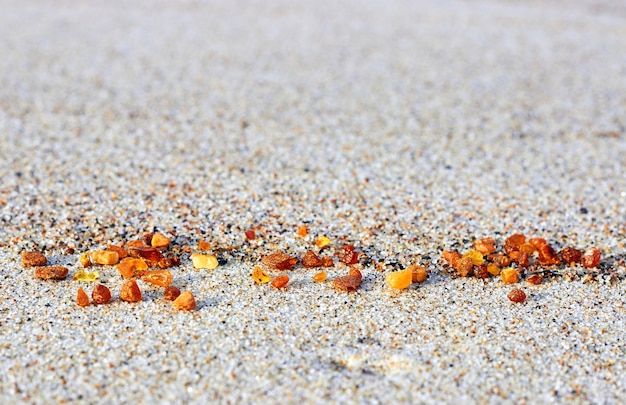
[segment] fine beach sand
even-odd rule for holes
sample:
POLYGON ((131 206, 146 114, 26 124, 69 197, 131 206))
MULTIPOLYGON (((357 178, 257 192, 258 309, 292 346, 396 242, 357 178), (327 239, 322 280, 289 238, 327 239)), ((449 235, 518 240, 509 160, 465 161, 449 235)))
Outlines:
MULTIPOLYGON (((626 395, 626 6, 617 1, 358 1, 114 2, 0 1, 0 403, 541 403, 624 403, 626 395), (80 252, 134 239, 155 228, 171 237, 177 248, 195 247, 200 239, 209 241, 223 264, 214 270, 193 270, 187 252, 174 272, 174 284, 196 295, 197 310, 181 312, 162 299, 162 289, 141 283, 143 302, 131 304, 119 300, 122 281, 115 267, 99 267, 100 280, 114 292, 112 304, 79 308, 74 301, 79 286, 90 294, 94 284, 72 280, 80 252), (555 247, 600 248, 604 259, 597 270, 560 266, 542 285, 518 284, 528 295, 526 303, 514 304, 506 298, 512 287, 499 279, 452 278, 440 260, 443 249, 469 250, 476 238, 493 236, 499 245, 514 232, 545 238, 555 247), (249 275, 261 256, 279 250, 301 257, 319 234, 331 238, 331 252, 349 242, 362 253, 363 284, 354 294, 335 290, 330 282, 313 283, 314 270, 295 267, 285 290, 256 284, 249 275), (67 265, 71 276, 60 282, 40 281, 19 263, 22 250, 42 250, 52 264, 67 265), (385 285, 385 273, 421 262, 430 272, 427 282, 396 292, 385 285), (305 223, 310 233, 303 239, 295 231, 305 223), (247 229, 256 229, 257 239, 245 241, 247 229)), ((347 265, 328 269, 329 279, 348 273, 347 265)))

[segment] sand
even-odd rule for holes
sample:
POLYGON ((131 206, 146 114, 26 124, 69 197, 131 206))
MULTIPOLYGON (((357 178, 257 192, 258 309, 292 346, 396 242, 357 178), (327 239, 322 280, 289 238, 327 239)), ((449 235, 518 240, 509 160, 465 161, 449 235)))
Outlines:
MULTIPOLYGON (((1 2, 0 11, 0 403, 487 403, 618 403, 626 401, 624 278, 626 270, 626 7, 615 1, 459 1, 286 2, 1 2), (112 304, 79 308, 74 301, 79 286, 90 294, 94 283, 72 281, 81 252, 133 239, 154 228, 172 237, 174 248, 195 247, 199 240, 208 240, 223 264, 213 271, 194 271, 188 253, 180 252, 182 264, 173 270, 175 285, 196 295, 196 311, 180 312, 162 299, 162 289, 140 282, 144 300, 134 305, 119 300, 122 281, 114 267, 99 267, 100 281, 112 288, 112 304), (505 297, 512 287, 496 279, 452 278, 441 259, 443 249, 469 250, 474 239, 492 235, 500 245, 514 232, 545 238, 558 250, 569 245, 600 248, 604 259, 597 270, 560 266, 541 286, 519 283, 529 298, 516 305, 505 297), (301 256, 320 234, 332 239, 330 252, 349 242, 362 254, 363 284, 355 294, 336 291, 330 283, 313 283, 314 271, 296 267, 285 290, 255 284, 250 275, 261 256, 278 250, 301 256), (22 250, 42 250, 52 264, 67 265, 71 277, 59 282, 38 280, 19 263, 22 250), (385 273, 417 263, 428 267, 428 281, 396 292, 385 285, 385 273), (243 232, 255 228, 258 238, 247 242, 243 232), (305 223, 310 233, 303 239, 295 233, 305 223)), ((347 265, 328 269, 329 279, 348 273, 347 265)))

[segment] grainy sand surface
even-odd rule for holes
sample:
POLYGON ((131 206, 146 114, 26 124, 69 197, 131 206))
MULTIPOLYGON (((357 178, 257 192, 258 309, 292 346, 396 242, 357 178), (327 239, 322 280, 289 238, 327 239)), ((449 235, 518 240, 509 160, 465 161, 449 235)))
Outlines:
MULTIPOLYGON (((0 316, 0 402, 5 403, 566 403, 623 403, 626 399, 625 236, 626 232, 626 7, 621 1, 508 1, 143 2, 7 1, 0 2, 0 316), (194 271, 185 252, 173 283, 195 293, 198 309, 182 313, 161 299, 163 291, 142 283, 144 301, 132 305, 119 300, 120 278, 115 267, 100 267, 101 281, 114 291, 112 304, 80 308, 73 302, 80 285, 90 293, 93 284, 71 280, 81 252, 136 238, 154 227, 171 236, 177 249, 208 239, 224 264, 212 271, 194 271), (511 288, 500 281, 450 277, 440 258, 443 249, 468 250, 476 237, 493 236, 500 243, 514 231, 545 238, 558 249, 568 245, 600 248, 604 258, 598 270, 558 267, 542 286, 519 283, 529 297, 524 304, 513 304, 505 297, 511 288), (249 274, 261 255, 280 250, 301 256, 322 233, 331 238, 333 248, 352 242, 362 254, 363 285, 357 293, 344 293, 310 279, 314 271, 296 267, 286 290, 255 285, 249 274), (71 277, 58 283, 38 280, 18 261, 21 250, 42 250, 53 264, 68 265, 71 277), (428 282, 395 292, 385 285, 385 273, 416 262, 430 270, 428 282), (309 236, 296 238, 296 228, 307 223, 309 236), (244 230, 255 229, 259 238, 246 242, 244 230)), ((348 273, 346 266, 329 269, 329 278, 348 273)))

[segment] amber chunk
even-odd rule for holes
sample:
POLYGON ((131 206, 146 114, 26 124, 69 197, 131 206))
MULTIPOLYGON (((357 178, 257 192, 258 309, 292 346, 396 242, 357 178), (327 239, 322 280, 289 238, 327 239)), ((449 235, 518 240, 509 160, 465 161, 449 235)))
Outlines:
POLYGON ((560 253, 561 258, 564 263, 570 264, 574 263, 578 263, 581 261, 582 257, 582 251, 571 246, 568 246, 563 249, 560 253))
POLYGON ((518 266, 523 267, 527 267, 529 264, 529 258, 527 253, 523 251, 519 250, 521 251, 513 251, 510 253, 510 257, 512 261, 518 264, 518 266))
POLYGON ((174 286, 168 286, 164 291, 163 296, 165 300, 172 301, 176 299, 181 293, 180 289, 174 286))
POLYGON ((163 249, 169 246, 170 242, 171 242, 170 238, 167 237, 161 233, 157 232, 158 233, 154 233, 152 237, 150 242, 150 246, 151 246, 158 249, 163 249))
POLYGON ((288 283, 290 278, 286 275, 282 275, 274 278, 271 282, 271 286, 275 288, 281 288, 285 287, 288 283))
POLYGON ((246 231, 245 230, 245 235, 247 240, 253 240, 256 238, 256 234, 255 230, 251 229, 250 229, 246 231))
POLYGON ((339 277, 331 281, 334 286, 341 290, 352 292, 357 290, 361 283, 362 278, 357 276, 349 275, 345 276, 339 277))
POLYGON ((354 245, 345 245, 342 249, 335 253, 339 257, 339 261, 349 265, 356 264, 358 261, 359 253, 355 251, 354 245))
POLYGON ((130 256, 139 258, 143 258, 150 265, 155 265, 164 258, 163 254, 155 247, 147 246, 143 246, 137 247, 133 246, 128 248, 128 252, 130 256))
POLYGON ((47 258, 42 253, 33 251, 31 252, 21 252, 21 260, 22 266, 26 267, 39 266, 43 266, 47 264, 47 258))
POLYGON ((474 275, 477 278, 481 279, 485 279, 489 277, 488 265, 485 263, 482 264, 477 266, 476 265, 473 267, 474 275))
POLYGON ((89 306, 90 304, 89 298, 85 291, 81 288, 79 288, 77 292, 76 301, 77 305, 84 307, 89 306))
POLYGON ((318 267, 322 265, 322 261, 313 251, 309 250, 305 253, 305 254, 302 259, 302 263, 304 267, 310 268, 314 267, 318 267))
POLYGON ((192 264, 195 269, 206 269, 210 270, 215 269, 220 264, 215 255, 193 254, 191 256, 192 264))
POLYGON ((500 274, 501 278, 504 283, 510 283, 508 284, 517 283, 519 280, 519 276, 517 272, 514 268, 508 268, 501 270, 500 274))
POLYGON ((388 286, 395 289, 406 289, 411 285, 412 281, 412 269, 408 268, 403 270, 392 272, 387 274, 385 278, 388 286))
POLYGON ((349 275, 361 278, 363 277, 361 272, 359 269, 352 267, 349 271, 349 275))
POLYGON ((119 257, 117 252, 111 251, 99 250, 91 252, 91 262, 95 264, 108 265, 113 265, 119 262, 119 257))
POLYGON ((501 254, 492 254, 488 256, 487 260, 491 262, 500 268, 508 267, 511 261, 510 258, 505 255, 501 254))
POLYGON ((459 275, 463 277, 467 277, 472 269, 474 265, 472 259, 469 257, 461 257, 461 258, 457 260, 455 269, 456 269, 459 275))
POLYGON ((334 264, 332 257, 331 257, 326 256, 321 258, 323 268, 324 267, 332 267, 334 264))
POLYGON ((323 271, 318 273, 317 273, 312 277, 315 282, 321 282, 325 281, 327 277, 327 273, 323 271))
POLYGON ((253 280, 258 284, 264 284, 271 281, 271 277, 262 269, 258 266, 257 266, 253 269, 252 276, 253 280))
POLYGON ((155 233, 156 232, 147 232, 142 235, 142 241, 143 245, 147 246, 151 246, 152 239, 155 233))
POLYGON ((126 257, 116 267, 119 272, 123 278, 130 278, 135 276, 137 272, 147 270, 148 266, 146 262, 141 258, 126 257))
POLYGON ((196 304, 195 299, 193 295, 190 291, 185 291, 180 294, 172 303, 174 307, 180 310, 190 311, 196 308, 196 304))
POLYGON ((495 252, 495 242, 493 238, 489 237, 485 238, 484 238, 476 240, 473 245, 475 250, 484 255, 487 255, 492 253, 495 252))
POLYGON ((94 271, 95 272, 90 272, 83 269, 79 269, 74 273, 73 280, 82 281, 86 281, 91 282, 96 281, 99 277, 99 273, 94 271))
POLYGON ((272 269, 279 270, 286 270, 290 269, 297 263, 297 259, 286 254, 282 252, 276 252, 268 255, 262 258, 261 263, 266 266, 272 269))
POLYGON ((80 255, 79 260, 80 264, 84 267, 88 267, 92 265, 90 252, 85 252, 80 255))
POLYGON ((321 235, 316 238, 315 243, 318 248, 322 249, 326 247, 330 244, 330 240, 328 237, 321 235))
POLYGON ((593 247, 587 250, 586 250, 582 257, 581 261, 583 266, 587 268, 594 268, 598 266, 600 262, 601 258, 601 252, 597 248, 593 247))
POLYGON ((297 231, 297 235, 301 237, 306 237, 308 233, 308 230, 306 226, 304 225, 300 225, 302 226, 299 226, 297 231))
POLYGON ((527 255, 531 255, 533 254, 538 250, 533 245, 529 243, 525 243, 524 245, 520 246, 519 252, 520 251, 526 253, 527 255))
POLYGON ((124 283, 121 289, 120 297, 123 301, 130 302, 136 302, 141 301, 142 295, 141 291, 137 283, 133 278, 124 283))
POLYGON ((204 251, 208 251, 211 250, 211 246, 210 242, 202 240, 201 240, 199 241, 198 242, 198 250, 204 251))
POLYGON ((51 266, 47 267, 39 267, 35 268, 34 274, 36 278, 48 280, 50 279, 55 280, 61 280, 66 278, 68 274, 68 268, 61 266, 51 266))
POLYGON ((489 263, 488 265, 487 263, 487 269, 488 273, 494 276, 496 276, 500 274, 500 267, 499 267, 493 263, 489 263))
POLYGON ((470 250, 463 255, 463 257, 469 257, 472 261, 474 265, 479 265, 483 264, 484 260, 484 255, 479 252, 475 250, 470 250))
POLYGON ((172 253, 168 253, 166 257, 169 261, 170 266, 168 267, 175 267, 180 265, 180 258, 176 255, 172 253))
POLYGON ((125 246, 128 248, 133 247, 144 247, 147 245, 141 240, 134 240, 126 242, 125 246))
POLYGON ((542 238, 532 238, 530 239, 529 239, 528 243, 536 249, 538 250, 539 249, 543 246, 547 245, 547 243, 546 239, 542 238))
POLYGON ((537 285, 541 284, 543 280, 541 276, 537 274, 533 274, 526 278, 526 281, 530 283, 530 284, 537 285))
POLYGON ((92 292, 92 299, 95 304, 104 304, 108 303, 111 299, 111 293, 108 287, 102 284, 97 284, 92 292))
POLYGON ((448 251, 444 250, 442 255, 445 261, 451 265, 452 267, 456 268, 456 262, 462 257, 461 254, 456 251, 448 251))
POLYGON ((510 301, 518 303, 524 302, 526 299, 526 294, 521 289, 515 288, 508 293, 507 297, 508 297, 510 301))
POLYGON ((426 269, 422 266, 417 265, 413 265, 408 267, 408 269, 410 269, 412 273, 412 282, 415 283, 421 283, 425 281, 426 281, 428 275, 426 269))
POLYGON ((556 265, 560 264, 560 259, 554 248, 547 244, 539 246, 538 250, 538 259, 540 264, 545 266, 546 265, 556 265))
POLYGON ((505 245, 520 247, 525 243, 526 243, 526 239, 525 235, 520 233, 516 233, 508 237, 505 241, 505 245))
POLYGON ((168 270, 153 270, 144 272, 141 276, 141 280, 158 286, 164 287, 168 287, 172 282, 173 277, 171 272, 168 270))
POLYGON ((108 251, 112 251, 117 253, 118 255, 118 259, 120 260, 128 256, 127 251, 123 248, 119 246, 115 245, 110 245, 107 249, 108 251))

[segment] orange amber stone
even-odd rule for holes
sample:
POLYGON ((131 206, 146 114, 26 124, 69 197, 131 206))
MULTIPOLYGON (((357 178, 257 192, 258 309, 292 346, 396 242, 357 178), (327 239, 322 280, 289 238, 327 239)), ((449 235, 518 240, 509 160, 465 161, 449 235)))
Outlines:
POLYGON ((454 267, 456 267, 456 261, 462 257, 461 254, 456 251, 448 251, 444 250, 442 255, 445 261, 454 267))
POLYGON ((77 305, 84 307, 89 306, 90 304, 89 298, 85 291, 81 288, 79 288, 77 293, 76 300, 77 305))
POLYGON ((420 283, 424 282, 427 278, 427 273, 426 269, 422 266, 417 265, 413 265, 408 267, 408 269, 411 269, 412 273, 412 282, 415 283, 420 283))
POLYGON ((487 255, 492 253, 495 252, 495 242, 493 238, 489 237, 485 238, 479 239, 474 242, 474 249, 484 255, 487 255))
POLYGON ((462 257, 456 261, 456 269, 460 276, 465 277, 467 277, 472 269, 474 265, 472 259, 469 257, 462 257))
POLYGON ((198 249, 202 251, 207 251, 211 250, 211 246, 210 242, 202 240, 201 240, 199 241, 198 242, 198 249))
POLYGON ((510 257, 512 261, 516 263, 521 267, 527 267, 529 264, 529 260, 528 255, 527 253, 520 250, 521 251, 513 251, 510 253, 510 257))
POLYGON ((563 262, 569 264, 574 263, 578 263, 581 261, 582 257, 582 252, 579 250, 571 246, 568 246, 561 251, 560 255, 563 262))
POLYGON ((487 260, 491 262, 500 268, 507 267, 510 263, 511 262, 510 258, 505 255, 501 254, 493 254, 488 256, 487 260))
POLYGON ((104 304, 108 303, 111 299, 111 293, 108 287, 102 284, 97 284, 92 292, 92 297, 94 304, 104 304))
POLYGON ((327 276, 327 273, 323 271, 318 273, 317 273, 312 277, 314 281, 318 282, 322 282, 326 280, 327 276))
POLYGON ((547 243, 546 239, 542 238, 532 238, 528 241, 530 245, 531 245, 537 249, 539 249, 543 246, 547 245, 547 243))
POLYGON ((601 253, 597 248, 593 247, 587 250, 586 250, 582 257, 581 261, 583 266, 587 268, 594 268, 599 265, 601 258, 601 253))
POLYGON ((22 266, 26 267, 37 266, 43 266, 47 264, 47 258, 42 253, 38 252, 22 252, 21 254, 22 266))
POLYGON ((148 266, 146 262, 141 258, 126 257, 116 267, 119 272, 124 279, 134 277, 136 272, 147 270, 148 266))
POLYGON ((537 274, 533 274, 526 278, 526 281, 530 283, 530 284, 537 285, 541 284, 543 279, 542 278, 541 276, 537 274))
POLYGON ((107 252, 108 251, 116 252, 118 255, 118 259, 120 259, 120 260, 124 258, 128 255, 125 249, 119 246, 115 245, 111 245, 107 248, 107 252))
POLYGON ((545 244, 546 245, 541 245, 538 249, 538 258, 541 265, 556 265, 560 264, 560 259, 555 250, 549 245, 545 244))
POLYGON ((289 281, 289 277, 285 275, 282 275, 275 278, 271 281, 271 286, 275 288, 281 288, 285 287, 288 283, 289 281))
POLYGON ((501 270, 500 274, 501 278, 504 283, 517 283, 519 279, 519 276, 516 270, 512 268, 508 268, 501 270))
POLYGON ((174 286, 170 286, 166 288, 165 288, 163 296, 165 300, 172 301, 176 299, 181 293, 180 289, 174 286))
POLYGON ((282 252, 276 252, 268 255, 261 259, 262 264, 272 269, 279 270, 286 270, 290 269, 297 263, 297 259, 286 254, 282 252))
POLYGON ((167 287, 171 284, 173 279, 172 274, 169 270, 153 270, 151 271, 147 271, 142 274, 141 279, 142 281, 150 283, 159 286, 163 287, 167 287))
POLYGON ((139 257, 145 259, 150 265, 155 264, 162 260, 164 257, 162 253, 158 249, 154 247, 148 246, 137 247, 133 246, 128 248, 129 255, 135 257, 139 257))
POLYGON ((412 269, 408 268, 403 270, 392 272, 387 274, 385 278, 388 286, 395 289, 406 289, 411 285, 412 281, 412 269))
POLYGON ((308 233, 307 227, 305 225, 301 225, 303 226, 298 227, 297 234, 298 236, 302 237, 306 237, 308 233))
POLYGON ((361 283, 362 278, 357 276, 351 275, 339 277, 332 281, 333 286, 341 290, 352 292, 357 290, 361 283))
POLYGON ((150 241, 150 245, 158 249, 162 249, 167 247, 168 246, 169 246, 171 240, 161 233, 156 232, 158 233, 154 233, 150 241))
POLYGON ((196 304, 195 299, 193 295, 190 291, 185 291, 178 296, 172 303, 173 306, 180 310, 184 310, 188 311, 196 308, 196 304))
POLYGON ((302 262, 303 266, 309 268, 314 267, 318 267, 322 265, 322 261, 313 251, 309 250, 305 253, 305 254, 302 259, 302 262))
POLYGON ((142 294, 140 289, 135 280, 129 280, 122 286, 120 294, 120 298, 124 301, 129 302, 139 302, 142 298, 142 294))

